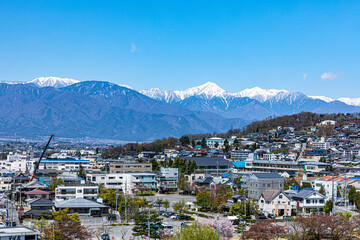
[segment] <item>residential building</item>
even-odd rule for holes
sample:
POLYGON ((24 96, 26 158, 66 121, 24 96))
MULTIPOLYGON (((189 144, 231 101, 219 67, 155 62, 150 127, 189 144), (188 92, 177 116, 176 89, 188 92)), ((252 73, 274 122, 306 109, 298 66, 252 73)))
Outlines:
POLYGON ((252 174, 245 175, 241 178, 241 182, 242 188, 244 188, 247 190, 249 194, 248 193, 249 198, 254 198, 259 199, 263 191, 269 188, 276 189, 278 189, 282 191, 284 190, 284 179, 277 173, 250 173, 252 174))
POLYGON ((160 177, 158 177, 157 181, 157 185, 160 193, 169 192, 175 192, 177 191, 178 173, 178 168, 169 168, 161 167, 160 170, 160 177))
POLYGON ((117 173, 113 174, 95 173, 88 173, 87 176, 88 181, 99 184, 102 183, 107 188, 111 188, 119 190, 120 192, 132 194, 140 189, 138 188, 144 187, 152 190, 156 190, 156 175, 153 173, 117 173))
POLYGON ((232 162, 221 157, 189 157, 186 159, 196 162, 197 166, 196 170, 197 172, 202 171, 205 173, 222 173, 229 172, 233 169, 233 165, 232 162))
POLYGON ((114 163, 110 164, 110 173, 118 173, 137 172, 152 172, 152 164, 150 163, 114 163))
POLYGON ((290 198, 283 192, 279 189, 273 189, 269 188, 262 192, 258 202, 260 211, 264 213, 270 214, 274 214, 275 217, 286 215, 292 216, 292 210, 296 208, 296 203, 293 202, 291 198, 290 198))
POLYGON ((314 211, 318 212, 322 212, 323 211, 323 207, 325 204, 326 198, 327 197, 323 195, 314 190, 308 189, 304 189, 295 194, 288 194, 288 196, 296 202, 299 212, 302 212, 303 214, 307 213, 309 214, 313 212, 314 211))
POLYGON ((94 200, 98 199, 98 185, 90 182, 85 182, 84 180, 79 183, 78 182, 68 183, 64 183, 63 185, 59 185, 55 190, 55 199, 56 201, 73 199, 76 198, 82 198, 90 200, 94 200))
POLYGON ((312 147, 316 149, 321 149, 326 150, 330 149, 330 143, 328 142, 326 142, 324 137, 320 137, 322 138, 319 140, 315 140, 317 141, 312 142, 312 147))
POLYGON ((231 153, 231 158, 235 160, 236 161, 244 161, 248 159, 251 154, 252 156, 253 152, 247 149, 244 150, 232 150, 231 153))
POLYGON ((80 165, 86 170, 90 170, 92 167, 89 160, 69 159, 44 159, 40 162, 39 169, 54 169, 58 171, 78 171, 80 167, 80 165))
POLYGON ((69 209, 69 213, 77 213, 81 215, 100 216, 103 214, 109 214, 109 207, 103 204, 93 201, 82 198, 75 198, 70 200, 62 201, 56 201, 54 207, 56 211, 63 209, 69 209))
POLYGON ((231 144, 232 146, 234 139, 230 138, 232 139, 226 139, 214 137, 215 138, 206 139, 206 145, 210 148, 215 148, 219 149, 224 148, 225 142, 227 140, 230 146, 231 144))

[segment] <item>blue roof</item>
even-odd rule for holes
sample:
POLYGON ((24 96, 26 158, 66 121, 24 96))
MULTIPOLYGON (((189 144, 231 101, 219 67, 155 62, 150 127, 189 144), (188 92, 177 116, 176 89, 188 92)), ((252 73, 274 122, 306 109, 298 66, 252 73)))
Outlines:
POLYGON ((352 177, 349 179, 353 179, 360 180, 360 177, 352 177))
POLYGON ((229 173, 225 173, 221 175, 223 176, 221 177, 225 178, 229 176, 231 174, 229 173))
POLYGON ((245 168, 245 161, 239 161, 235 162, 232 162, 235 167, 238 168, 245 168))

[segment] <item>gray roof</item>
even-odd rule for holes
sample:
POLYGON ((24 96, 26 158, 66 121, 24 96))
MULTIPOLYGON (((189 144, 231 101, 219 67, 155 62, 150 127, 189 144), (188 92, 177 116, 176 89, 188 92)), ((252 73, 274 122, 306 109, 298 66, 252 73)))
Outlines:
POLYGON ((232 166, 232 162, 223 158, 224 157, 189 157, 186 159, 193 161, 194 159, 196 163, 198 166, 201 165, 205 166, 208 165, 219 165, 225 166, 223 165, 232 166))
POLYGON ((32 206, 53 206, 54 204, 55 203, 51 200, 46 198, 39 198, 37 199, 36 199, 29 204, 32 206))
POLYGON ((306 198, 311 195, 315 193, 321 196, 325 199, 326 197, 314 190, 310 189, 304 189, 302 190, 296 194, 291 196, 293 198, 298 199, 302 199, 306 198))
POLYGON ((282 176, 277 173, 253 173, 254 176, 259 179, 283 179, 282 176))
POLYGON ((106 205, 89 200, 81 198, 76 198, 74 199, 67 200, 65 201, 61 201, 55 202, 55 207, 58 208, 109 208, 106 205))

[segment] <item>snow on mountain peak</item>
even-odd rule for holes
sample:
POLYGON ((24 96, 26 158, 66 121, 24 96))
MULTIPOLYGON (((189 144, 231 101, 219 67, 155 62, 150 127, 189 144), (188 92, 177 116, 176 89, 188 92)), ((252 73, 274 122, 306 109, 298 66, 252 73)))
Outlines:
POLYGON ((290 93, 286 90, 268 89, 263 89, 259 87, 253 87, 255 88, 246 89, 238 93, 233 94, 238 97, 248 97, 252 99, 255 99, 259 101, 263 102, 281 93, 284 94, 288 94, 290 93))
POLYGON ((202 95, 206 96, 206 98, 210 99, 216 96, 217 97, 224 97, 227 93, 228 95, 227 91, 226 91, 221 88, 216 84, 212 82, 208 82, 204 84, 196 87, 188 88, 187 90, 183 91, 174 91, 175 94, 182 100, 188 97, 190 97, 196 95, 202 95))
POLYGON ((360 98, 341 98, 337 99, 337 100, 345 103, 346 104, 354 106, 360 106, 360 98))
POLYGON ((331 102, 335 100, 329 97, 323 96, 309 96, 310 98, 317 99, 327 102, 331 102))
POLYGON ((32 80, 27 83, 32 83, 38 86, 39 87, 49 87, 49 86, 57 88, 65 87, 79 82, 80 81, 68 78, 50 77, 40 77, 32 80))

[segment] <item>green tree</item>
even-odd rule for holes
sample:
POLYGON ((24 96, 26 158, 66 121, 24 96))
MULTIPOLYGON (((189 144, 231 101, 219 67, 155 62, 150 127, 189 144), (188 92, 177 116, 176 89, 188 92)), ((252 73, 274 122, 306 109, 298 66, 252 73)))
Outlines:
POLYGON ((324 186, 325 185, 321 185, 320 190, 319 188, 319 193, 325 196, 326 196, 326 192, 324 186))
POLYGON ((204 191, 200 191, 202 192, 197 193, 196 198, 196 204, 201 207, 203 208, 207 208, 210 207, 211 203, 210 205, 211 196, 210 192, 206 190, 204 191))
POLYGON ((160 170, 160 166, 157 160, 153 158, 148 162, 152 164, 152 170, 155 171, 159 171, 160 170))
POLYGON ((78 172, 78 177, 82 178, 82 179, 86 180, 86 173, 82 165, 80 164, 78 172))
POLYGON ((52 224, 44 224, 44 222, 34 225, 35 229, 40 231, 41 235, 41 239, 46 240, 59 240, 76 239, 83 240, 91 238, 92 233, 82 226, 77 213, 68 214, 68 209, 64 209, 56 212, 52 213, 54 220, 52 224))
POLYGON ((167 199, 166 198, 163 202, 163 206, 166 210, 167 212, 167 210, 170 206, 170 201, 167 199))
POLYGON ((348 198, 350 203, 353 204, 354 204, 355 201, 356 189, 354 186, 352 186, 349 191, 348 194, 348 198))
POLYGON ((323 210, 325 213, 329 213, 331 212, 333 207, 333 203, 332 200, 328 200, 327 202, 326 200, 325 206, 324 204, 323 210))
POLYGON ((205 137, 203 137, 201 143, 202 148, 206 148, 207 146, 205 137))
POLYGON ((181 199, 183 200, 174 203, 173 206, 174 211, 180 214, 182 214, 186 209, 186 205, 184 199, 181 199))
POLYGON ((156 212, 152 211, 150 213, 150 220, 149 218, 149 213, 148 211, 144 211, 137 214, 136 213, 135 220, 135 225, 132 230, 134 236, 148 236, 148 231, 149 227, 148 222, 150 221, 150 237, 154 239, 159 237, 159 232, 161 224, 161 220, 156 212))
POLYGON ((55 191, 56 188, 60 185, 64 184, 63 180, 59 178, 54 177, 54 178, 51 179, 51 183, 50 183, 49 187, 51 191, 55 191))
POLYGON ((230 145, 228 139, 225 139, 224 144, 224 153, 225 153, 229 152, 230 148, 230 145))
POLYGON ((196 223, 192 225, 185 225, 184 227, 180 228, 180 231, 176 232, 173 236, 168 239, 170 240, 210 240, 219 239, 217 232, 212 229, 209 227, 204 225, 200 225, 196 223))
POLYGON ((180 142, 182 146, 187 146, 191 143, 190 142, 189 136, 185 135, 185 136, 180 137, 179 142, 180 142))

